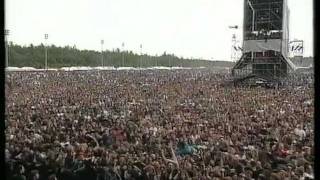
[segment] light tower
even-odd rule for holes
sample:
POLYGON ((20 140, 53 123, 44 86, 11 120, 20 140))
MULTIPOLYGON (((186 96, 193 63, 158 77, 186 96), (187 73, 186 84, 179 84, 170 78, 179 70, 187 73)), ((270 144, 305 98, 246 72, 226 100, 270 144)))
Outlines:
POLYGON ((102 38, 101 43, 101 66, 104 67, 104 62, 103 51, 103 47, 104 41, 102 38))
POLYGON ((122 46, 122 67, 124 67, 124 47, 125 45, 123 41, 122 46))
POLYGON ((232 62, 235 62, 237 59, 236 60, 237 56, 237 43, 236 34, 233 34, 232 37, 232 45, 231 49, 232 47, 231 52, 231 58, 232 62))
POLYGON ((8 38, 10 32, 7 28, 5 31, 5 48, 6 52, 5 56, 6 62, 6 67, 9 67, 9 59, 8 61, 9 57, 9 52, 8 54, 9 51, 8 38))
POLYGON ((229 26, 229 29, 233 30, 232 34, 231 43, 231 55, 230 57, 232 62, 235 62, 237 60, 238 56, 238 47, 237 43, 238 43, 236 35, 235 30, 238 30, 238 26, 236 25, 234 26, 229 26))
POLYGON ((141 57, 139 59, 139 68, 141 72, 141 65, 142 51, 142 44, 140 44, 140 55, 141 57))
POLYGON ((45 34, 45 70, 49 69, 48 68, 47 58, 48 58, 47 48, 47 44, 48 34, 45 34))
POLYGON ((169 66, 171 70, 172 68, 172 56, 169 56, 169 66))
POLYGON ((287 5, 287 0, 244 0, 244 12, 243 35, 243 53, 239 61, 235 65, 232 70, 232 74, 237 81, 241 81, 252 78, 258 78, 270 82, 277 82, 286 77, 290 71, 297 69, 292 62, 288 59, 289 29, 289 9, 287 5))

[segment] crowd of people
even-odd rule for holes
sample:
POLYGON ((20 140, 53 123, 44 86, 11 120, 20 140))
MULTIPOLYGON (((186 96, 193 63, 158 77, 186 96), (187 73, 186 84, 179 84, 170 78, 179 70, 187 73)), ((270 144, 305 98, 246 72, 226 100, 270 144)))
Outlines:
POLYGON ((276 89, 241 87, 226 87, 222 85, 228 75, 208 69, 189 70, 94 71, 6 72, 6 112, 5 122, 6 146, 6 179, 37 180, 71 180, 76 179, 105 180, 206 180, 223 179, 227 180, 276 179, 313 179, 314 142, 313 119, 314 105, 313 74, 296 75, 288 79, 292 82, 276 89))

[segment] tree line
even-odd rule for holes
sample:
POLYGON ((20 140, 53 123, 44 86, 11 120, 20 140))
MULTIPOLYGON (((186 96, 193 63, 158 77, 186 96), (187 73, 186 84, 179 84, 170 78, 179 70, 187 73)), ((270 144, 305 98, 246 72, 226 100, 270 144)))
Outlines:
MULTIPOLYGON (((120 51, 120 49, 111 50, 107 50, 102 53, 97 51, 89 50, 80 50, 75 47, 67 46, 63 47, 59 47, 52 45, 47 47, 48 57, 47 61, 49 68, 57 68, 75 66, 87 66, 91 67, 102 66, 102 63, 104 66, 125 67, 150 67, 154 66, 175 67, 231 67, 233 62, 221 61, 212 61, 196 59, 187 59, 178 57, 173 54, 168 54, 164 52, 161 56, 152 56, 145 54, 141 55, 134 53, 131 51, 120 51)), ((35 46, 32 44, 25 46, 18 45, 11 42, 8 49, 9 66, 14 67, 25 67, 44 68, 45 64, 44 62, 45 56, 45 46, 42 44, 35 46)))

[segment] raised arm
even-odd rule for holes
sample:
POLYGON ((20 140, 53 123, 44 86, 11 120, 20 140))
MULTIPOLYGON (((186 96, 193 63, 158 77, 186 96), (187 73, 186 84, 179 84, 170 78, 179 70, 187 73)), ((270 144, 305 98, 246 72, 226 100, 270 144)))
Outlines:
POLYGON ((99 144, 96 138, 92 136, 89 134, 87 134, 87 136, 94 140, 96 144, 96 147, 94 148, 99 148, 99 144))
POLYGON ((175 164, 177 167, 178 168, 179 168, 179 164, 176 156, 171 143, 169 144, 172 157, 172 159, 167 159, 164 155, 163 151, 161 149, 161 152, 163 159, 167 162, 175 164))

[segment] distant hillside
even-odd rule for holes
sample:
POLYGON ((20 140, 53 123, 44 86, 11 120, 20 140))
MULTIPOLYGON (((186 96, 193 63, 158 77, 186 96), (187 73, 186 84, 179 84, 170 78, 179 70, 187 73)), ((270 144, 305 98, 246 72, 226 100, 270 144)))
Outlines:
MULTIPOLYGON (((194 59, 186 59, 180 58, 172 54, 167 54, 165 53, 160 56, 139 55, 129 51, 121 52, 117 49, 112 51, 105 51, 103 54, 103 62, 104 66, 110 66, 119 67, 123 66, 128 67, 145 67, 160 66, 171 67, 175 66, 188 67, 232 67, 234 63, 225 61, 210 61, 194 59)), ((55 68, 75 66, 85 66, 94 67, 102 65, 101 53, 97 51, 87 50, 80 50, 75 47, 65 46, 67 47, 58 47, 53 45, 48 48, 48 68, 55 68)), ((44 68, 44 62, 45 56, 44 49, 44 45, 34 46, 32 44, 28 46, 22 46, 10 43, 9 48, 9 66, 16 67, 25 67, 44 68)))

